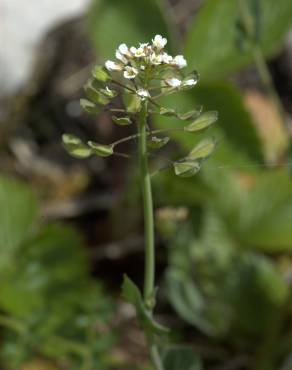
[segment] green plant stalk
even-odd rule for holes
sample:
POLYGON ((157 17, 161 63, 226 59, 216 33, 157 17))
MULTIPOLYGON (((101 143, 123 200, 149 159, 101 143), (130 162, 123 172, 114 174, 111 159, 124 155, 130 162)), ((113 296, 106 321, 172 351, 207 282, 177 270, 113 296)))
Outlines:
POLYGON ((258 41, 254 40, 253 29, 253 18, 249 10, 248 5, 246 0, 239 0, 239 6, 244 24, 252 43, 251 48, 252 46, 253 59, 263 85, 270 99, 278 113, 281 119, 283 127, 287 130, 286 124, 286 120, 285 111, 283 107, 282 103, 276 90, 273 82, 271 74, 269 70, 266 62, 260 45, 258 41))
POLYGON ((147 102, 143 101, 139 119, 139 161, 141 177, 141 183, 143 200, 144 218, 145 248, 145 261, 144 284, 144 300, 147 307, 149 307, 149 302, 151 302, 153 298, 155 275, 155 261, 154 238, 153 202, 152 197, 151 181, 148 167, 147 148, 147 135, 146 131, 147 109, 147 102))
MULTIPOLYGON (((147 141, 147 134, 146 130, 147 120, 147 100, 143 101, 138 123, 139 137, 139 144, 138 148, 139 152, 139 162, 141 178, 141 184, 143 200, 144 220, 145 250, 144 281, 144 292, 143 296, 145 305, 148 309, 151 316, 153 312, 154 302, 155 278, 155 252, 154 229, 153 204, 152 196, 151 179, 148 164, 147 141)), ((149 336, 145 333, 149 348, 151 359, 156 370, 164 370, 157 346, 154 342, 152 336, 149 336)))

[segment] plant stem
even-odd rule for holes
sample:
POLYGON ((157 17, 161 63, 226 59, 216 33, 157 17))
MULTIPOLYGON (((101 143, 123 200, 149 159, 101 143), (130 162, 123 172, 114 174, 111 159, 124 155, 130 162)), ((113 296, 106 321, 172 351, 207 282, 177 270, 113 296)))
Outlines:
POLYGON ((250 11, 246 0, 239 0, 239 8, 241 12, 241 16, 249 38, 250 38, 254 62, 258 72, 263 85, 271 101, 278 113, 281 119, 283 127, 287 130, 285 111, 279 96, 275 88, 272 77, 264 57, 259 41, 255 39, 254 30, 254 20, 252 15, 250 11))
POLYGON ((147 306, 153 297, 155 273, 155 263, 154 240, 154 232, 153 209, 152 193, 147 154, 147 134, 146 130, 147 110, 147 102, 143 101, 139 119, 139 161, 141 176, 141 182, 143 199, 144 217, 145 248, 145 252, 144 295, 144 300, 147 306))
MULTIPOLYGON (((147 133, 146 129, 147 121, 147 102, 146 100, 142 102, 142 108, 139 117, 138 125, 139 133, 139 162, 141 178, 141 184, 143 200, 144 220, 145 248, 144 284, 144 302, 149 311, 152 316, 153 310, 155 275, 155 255, 154 232, 153 202, 152 197, 151 180, 148 165, 147 140, 147 133)), ((151 359, 156 370, 164 370, 157 346, 154 342, 153 338, 145 333, 149 348, 151 359)))
POLYGON ((282 121, 284 128, 285 126, 285 121, 286 119, 284 109, 281 101, 280 100, 279 96, 275 89, 273 81, 269 70, 265 60, 261 49, 259 45, 255 45, 253 49, 254 59, 257 69, 263 84, 271 100, 279 114, 282 121))

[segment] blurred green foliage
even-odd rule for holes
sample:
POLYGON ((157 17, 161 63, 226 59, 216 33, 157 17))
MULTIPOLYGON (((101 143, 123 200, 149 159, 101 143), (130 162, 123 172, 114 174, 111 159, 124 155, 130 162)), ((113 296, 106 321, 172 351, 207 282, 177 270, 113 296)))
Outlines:
POLYGON ((111 334, 106 333, 106 327, 112 308, 112 304, 104 292, 99 282, 90 278, 89 260, 78 233, 71 228, 55 224, 43 225, 38 215, 38 204, 32 192, 26 184, 1 176, 0 181, 0 201, 2 206, 0 213, 0 252, 1 256, 0 283, 0 323, 2 334, 2 341, 0 353, 2 364, 12 369, 19 369, 19 366, 36 357, 47 357, 58 365, 64 364, 71 369, 108 369, 106 351, 110 348, 113 338, 111 334))

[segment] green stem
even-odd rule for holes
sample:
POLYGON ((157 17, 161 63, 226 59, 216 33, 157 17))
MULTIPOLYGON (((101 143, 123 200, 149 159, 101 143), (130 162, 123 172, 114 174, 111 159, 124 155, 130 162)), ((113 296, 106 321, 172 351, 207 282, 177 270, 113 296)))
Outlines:
POLYGON ((246 0, 239 0, 239 8, 241 12, 241 16, 249 38, 252 44, 252 50, 254 62, 258 72, 263 85, 273 104, 275 108, 279 114, 283 125, 286 129, 286 120, 285 111, 283 107, 282 103, 276 90, 273 81, 271 74, 269 70, 262 51, 261 47, 259 43, 255 38, 254 32, 254 20, 252 14, 251 14, 246 0))
POLYGON ((155 273, 155 263, 154 240, 154 232, 153 209, 151 182, 149 173, 147 153, 147 134, 146 130, 147 110, 147 102, 144 101, 141 109, 139 123, 139 160, 141 175, 141 181, 143 200, 144 216, 145 250, 145 263, 144 296, 145 304, 147 304, 151 301, 153 297, 155 273))
MULTIPOLYGON (((147 102, 146 100, 142 102, 142 108, 139 117, 138 127, 139 131, 139 160, 141 179, 142 194, 143 198, 144 220, 145 248, 144 286, 144 302, 149 311, 150 316, 153 314, 153 303, 155 284, 155 255, 154 232, 153 202, 152 197, 151 180, 148 165, 147 140, 147 133, 146 129, 147 121, 147 102)), ((147 338, 151 359, 156 370, 163 370, 163 366, 160 357, 158 349, 152 337, 145 333, 147 338)))
POLYGON ((257 69, 263 84, 271 100, 279 114, 284 126, 285 126, 285 121, 286 119, 284 109, 281 102, 277 92, 276 92, 272 78, 269 70, 263 55, 261 48, 257 45, 253 47, 253 50, 254 58, 257 69))
MULTIPOLYGON (((184 131, 184 127, 179 127, 181 128, 174 128, 160 129, 154 130, 150 132, 146 132, 145 135, 147 136, 155 134, 170 132, 184 131)), ((118 140, 110 144, 110 145, 115 146, 122 143, 129 141, 133 139, 139 138, 141 135, 140 131, 139 133, 128 136, 118 140)), ((145 128, 146 130, 146 127, 145 128)))

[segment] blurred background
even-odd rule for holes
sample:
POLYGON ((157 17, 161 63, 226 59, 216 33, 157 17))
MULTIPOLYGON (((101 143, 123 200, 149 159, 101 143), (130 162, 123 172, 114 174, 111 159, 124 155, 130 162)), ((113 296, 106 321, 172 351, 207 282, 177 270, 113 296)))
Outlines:
MULTIPOLYGON (((292 122, 292 2, 287 0, 117 0, 0 0, 0 265, 0 368, 4 370, 150 370, 144 338, 136 323, 134 309, 120 298, 120 285, 125 272, 141 286, 143 278, 143 223, 136 160, 91 158, 79 161, 68 156, 61 144, 61 133, 68 132, 103 143, 108 143, 133 132, 133 129, 115 127, 107 113, 92 118, 80 110, 79 101, 92 66, 112 57, 116 46, 123 42, 131 45, 148 41, 157 33, 168 37, 168 51, 173 54, 185 54, 190 71, 196 69, 200 75, 199 84, 191 91, 165 98, 162 104, 183 110, 202 105, 205 110, 219 110, 219 122, 209 133, 219 141, 218 149, 197 176, 187 179, 176 178, 172 171, 162 172, 153 178, 156 224, 157 266, 157 283, 160 287, 157 314, 159 320, 173 328, 169 343, 183 342, 196 351, 199 360, 194 370, 292 370, 292 122)), ((192 147, 197 137, 174 134, 172 142, 160 155, 175 159, 192 147)), ((174 118, 158 117, 151 124, 157 127, 176 125, 174 118)), ((124 147, 125 151, 136 151, 134 143, 124 147)), ((153 167, 161 165, 161 158, 151 160, 153 167)))

